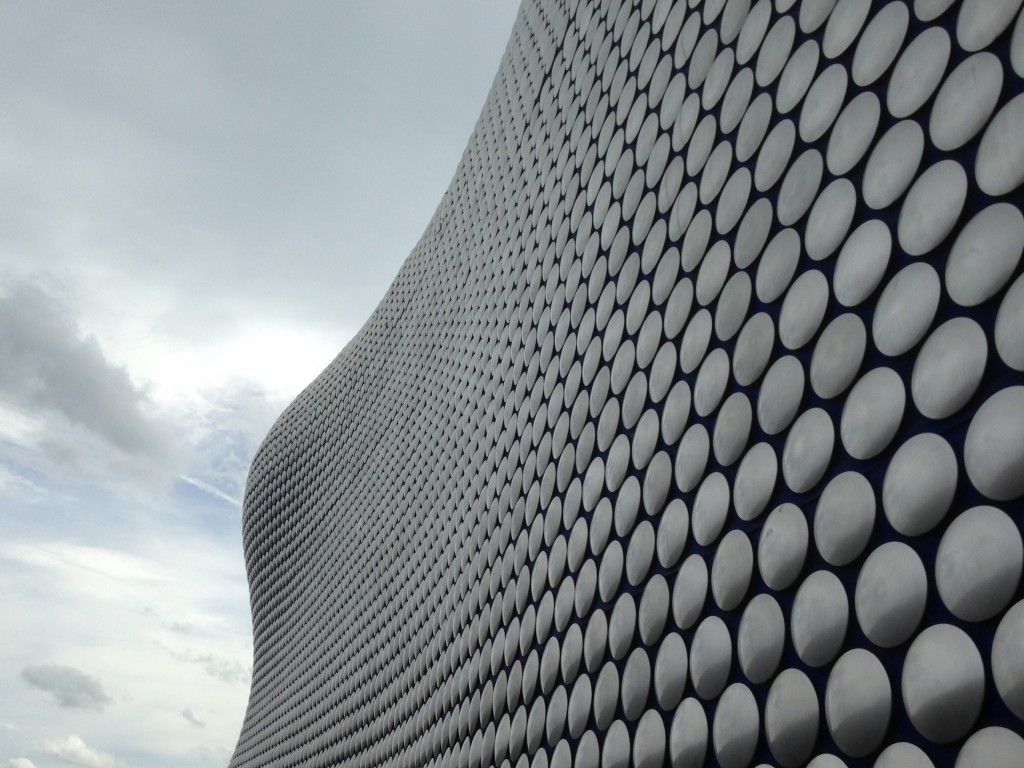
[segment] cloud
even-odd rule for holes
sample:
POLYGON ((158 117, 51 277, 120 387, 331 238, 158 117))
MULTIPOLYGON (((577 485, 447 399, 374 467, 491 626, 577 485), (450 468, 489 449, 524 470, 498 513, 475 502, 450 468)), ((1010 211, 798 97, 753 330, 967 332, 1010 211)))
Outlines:
POLYGON ((205 722, 201 720, 194 714, 190 708, 186 708, 181 713, 182 717, 188 722, 197 727, 205 727, 205 722))
POLYGON ((188 437, 190 458, 188 474, 180 477, 184 482, 232 505, 240 508, 248 470, 256 450, 274 421, 287 404, 286 400, 277 397, 255 382, 237 379, 202 392, 203 408, 194 410, 188 417, 190 432, 188 437))
POLYGON ((251 678, 251 669, 235 661, 210 654, 197 654, 191 651, 172 653, 178 660, 198 665, 210 676, 225 683, 230 684, 248 683, 251 678))
POLYGON ((43 744, 42 751, 65 762, 87 768, 114 768, 117 764, 114 756, 91 748, 78 735, 70 735, 62 738, 51 739, 43 744))
POLYGON ((22 679, 37 689, 52 694, 57 703, 60 707, 101 711, 112 700, 98 680, 73 667, 51 664, 25 667, 21 673, 22 679))
POLYGON ((8 768, 36 768, 35 764, 28 758, 13 758, 9 760, 8 768))
POLYGON ((168 431, 146 412, 148 404, 146 394, 133 383, 126 370, 108 360, 95 338, 82 336, 69 308, 37 284, 23 279, 9 284, 0 299, 0 358, 5 362, 0 368, 0 399, 13 406, 61 417, 71 424, 83 428, 123 453, 132 456, 142 455, 164 462, 172 455, 168 431))

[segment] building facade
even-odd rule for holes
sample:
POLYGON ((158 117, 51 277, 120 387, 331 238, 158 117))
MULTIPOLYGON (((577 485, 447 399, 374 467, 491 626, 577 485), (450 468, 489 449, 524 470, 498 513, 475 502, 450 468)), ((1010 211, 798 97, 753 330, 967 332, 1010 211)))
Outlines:
POLYGON ((252 599, 255 656, 251 699, 232 766, 448 766, 460 768, 660 768, 776 766, 926 768, 1024 765, 1024 503, 1024 23, 1019 0, 637 0, 525 0, 480 120, 430 225, 365 327, 277 421, 253 463, 245 501, 244 542, 252 599))

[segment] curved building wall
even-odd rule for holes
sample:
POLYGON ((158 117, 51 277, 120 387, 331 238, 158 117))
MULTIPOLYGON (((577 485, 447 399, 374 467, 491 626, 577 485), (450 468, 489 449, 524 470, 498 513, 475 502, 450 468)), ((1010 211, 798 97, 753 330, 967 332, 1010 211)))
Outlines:
POLYGON ((1021 583, 1024 482, 1024 203, 1024 25, 1017 1, 642 0, 525 1, 473 136, 436 215, 364 329, 280 417, 253 462, 245 501, 244 544, 251 588, 255 655, 251 698, 232 766, 680 767, 687 766, 1024 766, 1024 590, 1021 583))

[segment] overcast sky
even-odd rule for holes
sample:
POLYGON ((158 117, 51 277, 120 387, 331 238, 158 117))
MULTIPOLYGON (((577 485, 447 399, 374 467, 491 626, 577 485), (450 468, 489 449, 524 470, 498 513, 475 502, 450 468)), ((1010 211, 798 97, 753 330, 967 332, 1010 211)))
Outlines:
POLYGON ((455 170, 499 64, 519 5, 513 0, 380 0, 288 3, 247 0, 74 3, 27 0, 0 3, 0 607, 0 767, 224 766, 235 744, 247 700, 252 651, 247 587, 240 544, 240 498, 249 461, 260 439, 284 405, 327 364, 368 317, 425 227, 455 170))

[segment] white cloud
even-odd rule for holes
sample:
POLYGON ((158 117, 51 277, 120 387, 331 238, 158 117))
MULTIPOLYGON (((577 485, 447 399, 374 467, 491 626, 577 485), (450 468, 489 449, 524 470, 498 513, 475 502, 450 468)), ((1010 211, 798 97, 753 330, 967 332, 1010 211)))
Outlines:
POLYGON ((112 700, 98 680, 76 668, 62 665, 49 664, 25 667, 21 673, 22 679, 35 688, 51 694, 59 706, 67 708, 102 711, 112 700))
POLYGON ((30 759, 18 757, 20 758, 11 758, 8 763, 8 768, 36 768, 35 764, 30 759))
POLYGON ((64 737, 50 739, 43 744, 42 751, 65 762, 87 768, 113 768, 118 764, 113 755, 91 748, 78 735, 69 735, 64 737))

